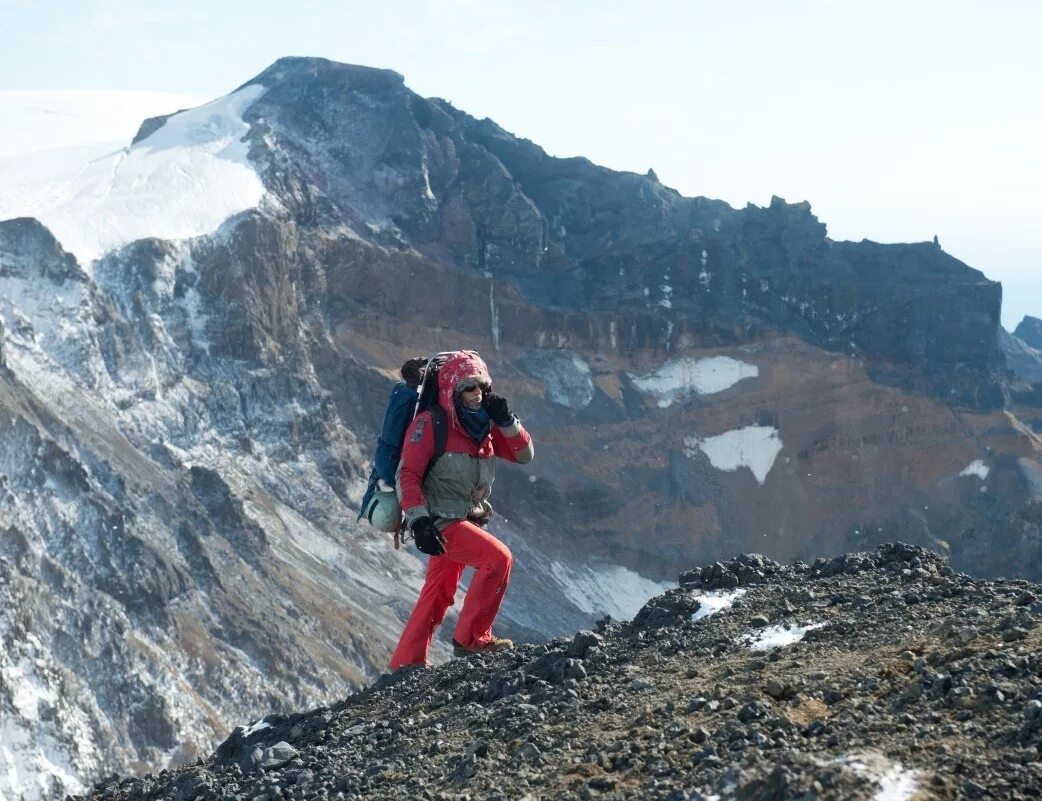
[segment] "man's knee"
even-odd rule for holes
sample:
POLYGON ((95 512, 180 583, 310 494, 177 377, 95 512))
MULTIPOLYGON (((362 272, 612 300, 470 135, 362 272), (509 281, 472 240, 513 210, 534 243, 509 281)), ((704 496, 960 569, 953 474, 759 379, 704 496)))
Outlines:
POLYGON ((450 589, 443 587, 440 590, 435 602, 438 609, 440 609, 441 617, 443 617, 447 609, 455 603, 456 587, 450 589))

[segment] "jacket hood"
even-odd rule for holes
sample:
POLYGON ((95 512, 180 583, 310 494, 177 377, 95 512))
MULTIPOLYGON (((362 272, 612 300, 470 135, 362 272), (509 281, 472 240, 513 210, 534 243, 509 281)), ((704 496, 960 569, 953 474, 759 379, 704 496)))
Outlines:
POLYGON ((450 418, 454 426, 458 427, 459 423, 455 409, 454 396, 459 384, 468 379, 474 379, 484 386, 487 390, 491 388, 491 378, 486 365, 476 351, 459 351, 448 357, 438 372, 439 392, 439 403, 450 418))

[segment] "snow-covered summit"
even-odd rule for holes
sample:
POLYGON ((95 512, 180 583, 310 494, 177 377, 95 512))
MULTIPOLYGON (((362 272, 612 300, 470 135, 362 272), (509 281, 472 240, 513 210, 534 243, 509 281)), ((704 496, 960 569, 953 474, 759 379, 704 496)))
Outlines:
POLYGON ((0 219, 25 216, 39 218, 83 265, 136 240, 144 238, 184 239, 212 232, 228 217, 257 205, 264 193, 263 184, 247 157, 248 145, 242 140, 249 128, 241 116, 266 90, 255 83, 217 100, 173 115, 148 137, 132 145, 98 141, 0 158, 0 219))

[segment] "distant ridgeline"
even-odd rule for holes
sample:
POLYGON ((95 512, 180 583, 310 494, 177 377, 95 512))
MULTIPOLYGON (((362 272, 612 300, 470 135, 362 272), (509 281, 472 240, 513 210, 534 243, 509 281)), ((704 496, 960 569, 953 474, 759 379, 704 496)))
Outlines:
POLYGON ((1042 320, 1029 316, 1025 316, 1014 332, 1015 335, 1031 347, 1037 350, 1042 350, 1042 320))
MULTIPOLYGON (((426 100, 409 91, 396 73, 309 59, 282 59, 253 80, 267 90, 244 114, 257 141, 265 131, 276 131, 278 183, 320 190, 290 194, 299 221, 341 224, 347 219, 357 237, 407 253, 417 251, 440 263, 478 268, 492 282, 503 281, 518 290, 520 299, 499 298, 495 335, 518 346, 568 345, 626 354, 753 341, 769 330, 791 331, 810 342, 867 359, 874 377, 975 408, 1002 406, 1001 379, 1005 364, 996 340, 1001 287, 942 251, 936 244, 886 245, 830 241, 807 203, 788 204, 775 197, 769 207, 735 210, 722 201, 683 197, 650 175, 613 172, 581 158, 555 159, 529 141, 514 137, 490 120, 476 120, 441 100, 426 100)), ((437 306, 425 315, 445 320, 437 306)))

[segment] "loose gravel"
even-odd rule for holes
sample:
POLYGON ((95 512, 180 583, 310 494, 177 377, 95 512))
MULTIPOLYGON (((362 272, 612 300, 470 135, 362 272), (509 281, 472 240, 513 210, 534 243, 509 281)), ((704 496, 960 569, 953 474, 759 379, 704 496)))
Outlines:
POLYGON ((890 542, 873 551, 784 566, 754 554, 683 573, 678 588, 651 600, 630 623, 599 622, 595 630, 495 655, 472 656, 431 669, 402 669, 334 705, 290 716, 271 716, 235 730, 210 758, 195 765, 142 778, 111 779, 96 786, 88 798, 115 801, 233 799, 240 801, 379 799, 627 799, 772 801, 1039 798, 1042 776, 1042 588, 1023 581, 981 581, 954 572, 943 558, 920 548, 890 542), (751 649, 764 631, 789 633, 751 649))

